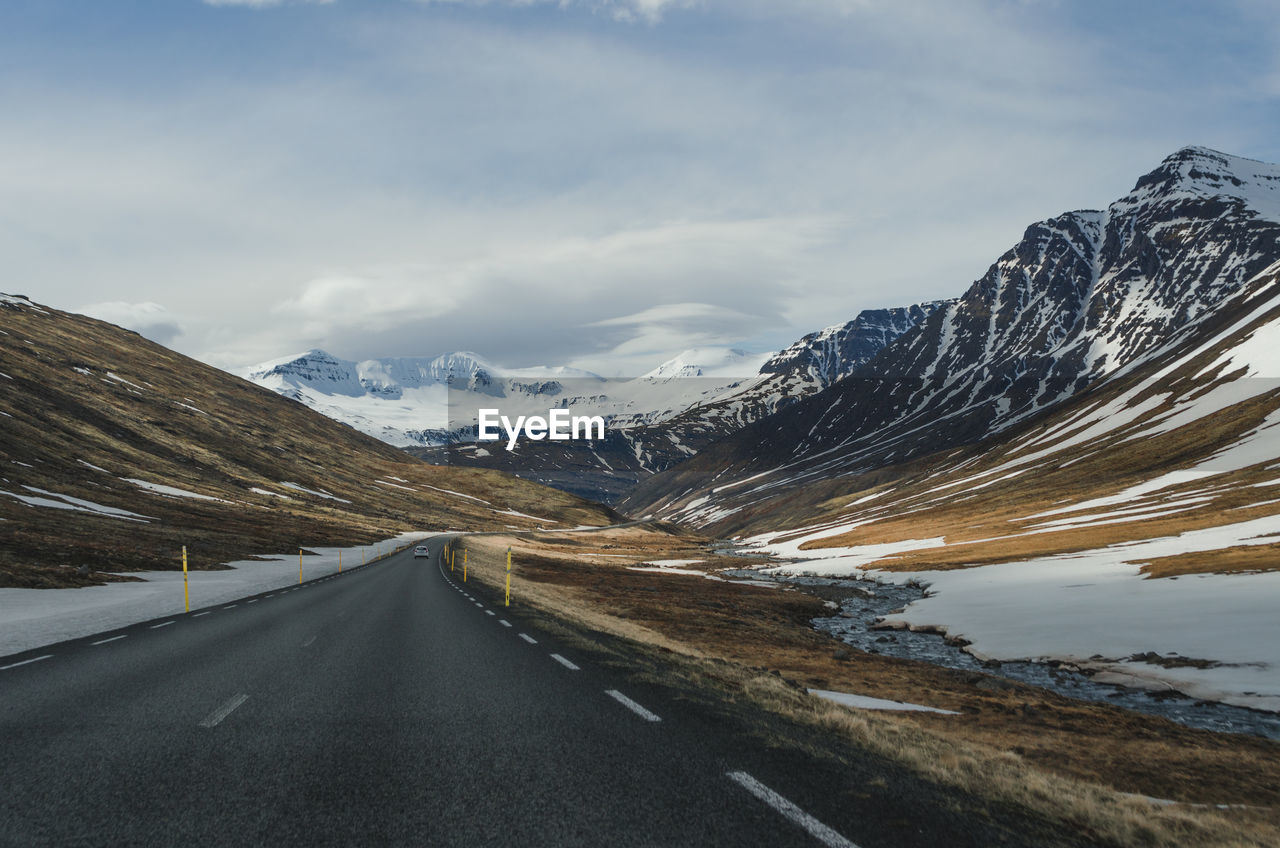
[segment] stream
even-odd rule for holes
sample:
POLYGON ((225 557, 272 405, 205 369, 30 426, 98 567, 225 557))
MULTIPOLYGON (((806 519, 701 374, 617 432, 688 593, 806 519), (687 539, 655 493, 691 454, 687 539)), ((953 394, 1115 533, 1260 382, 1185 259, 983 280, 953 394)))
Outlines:
POLYGON ((855 578, 783 577, 746 569, 722 572, 726 576, 771 580, 785 584, 822 587, 822 595, 839 599, 839 609, 830 616, 812 619, 814 627, 861 651, 933 663, 942 667, 986 673, 1048 689, 1069 697, 1109 703, 1135 711, 1160 716, 1191 727, 1222 732, 1247 733, 1280 740, 1280 715, 1188 697, 1172 691, 1151 691, 1095 682, 1084 672, 1054 663, 1019 661, 985 663, 937 633, 873 629, 881 617, 894 613, 926 595, 925 590, 916 585, 896 585, 855 578))

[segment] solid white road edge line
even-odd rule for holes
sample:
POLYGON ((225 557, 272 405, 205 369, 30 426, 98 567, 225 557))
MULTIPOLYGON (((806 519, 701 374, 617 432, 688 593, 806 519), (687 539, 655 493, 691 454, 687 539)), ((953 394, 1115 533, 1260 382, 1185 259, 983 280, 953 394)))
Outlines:
POLYGON ((211 728, 217 725, 247 700, 249 696, 242 693, 234 696, 199 723, 201 727, 211 728))
POLYGON ((617 690, 606 690, 606 694, 613 698, 626 707, 644 719, 651 722, 661 722, 661 717, 645 708, 617 690))
POLYGON ((94 646, 105 644, 121 639, 126 638, 128 634, 124 634, 90 643, 93 647, 94 646))
POLYGON ((6 670, 41 661, 52 657, 54 655, 46 655, 3 666, 0 666, 0 670, 6 670))
POLYGON ((569 660, 558 654, 553 653, 549 656, 568 669, 574 671, 580 670, 580 667, 569 660))
POLYGON ((760 782, 746 772, 727 772, 728 777, 760 800, 772 807, 786 818, 803 829, 830 848, 858 848, 858 846, 801 809, 796 805, 760 782))
POLYGON ((530 644, 537 644, 537 640, 525 633, 520 633, 519 636, 524 640, 530 644))

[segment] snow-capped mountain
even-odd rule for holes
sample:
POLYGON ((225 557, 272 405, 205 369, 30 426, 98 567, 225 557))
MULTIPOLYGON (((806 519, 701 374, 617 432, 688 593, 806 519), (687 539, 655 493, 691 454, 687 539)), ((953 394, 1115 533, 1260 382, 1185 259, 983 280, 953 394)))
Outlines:
POLYGON ((499 407, 506 416, 545 414, 551 408, 571 408, 575 414, 604 416, 612 427, 632 427, 663 420, 718 395, 755 373, 763 356, 722 349, 690 349, 638 379, 608 379, 586 371, 565 367, 502 368, 472 352, 454 352, 435 357, 384 358, 359 361, 343 360, 319 349, 275 360, 243 370, 243 377, 391 444, 400 446, 445 444, 474 437, 478 408, 499 407))
POLYGON ((641 379, 657 380, 675 378, 710 377, 728 377, 736 379, 752 376, 759 373, 761 365, 769 358, 769 354, 754 354, 734 348, 711 348, 706 347, 687 350, 643 375, 641 379))
POLYGON ((845 380, 726 438, 642 485, 622 505, 625 511, 686 523, 781 557, 768 565, 780 572, 870 579, 926 587, 924 596, 879 619, 877 642, 898 643, 889 630, 941 632, 983 661, 1056 661, 1095 675, 1096 681, 1280 712, 1280 639, 1275 612, 1280 590, 1280 168, 1195 147, 1176 152, 1103 212, 1074 212, 1037 224, 956 302, 938 310, 845 380))
POLYGON ((806 336, 769 358, 760 369, 760 374, 778 374, 807 377, 812 382, 825 388, 871 360, 887 345, 917 325, 939 307, 947 305, 950 301, 934 301, 905 307, 864 310, 853 320, 806 336))
POLYGON ((839 477, 850 478, 950 447, 984 439, 1042 415, 1104 381, 1130 372, 1175 341, 1203 331, 1266 281, 1261 273, 1280 259, 1280 168, 1199 148, 1185 148, 1137 181, 1134 190, 1102 211, 1075 211, 1035 224, 960 298, 943 304, 834 386, 735 434, 686 463, 646 483, 625 503, 630 510, 693 517, 690 505, 698 501, 703 524, 726 520, 729 511, 796 493, 794 488, 839 477), (733 480, 759 479, 752 487, 734 487, 733 480))
POLYGON ((636 379, 612 379, 566 367, 503 368, 469 351, 433 356, 346 361, 319 349, 266 362, 242 371, 243 377, 391 444, 409 448, 430 461, 497 467, 607 500, 621 495, 639 480, 691 456, 704 445, 799 398, 827 387, 938 307, 941 302, 897 309, 867 310, 849 322, 804 337, 777 354, 755 354, 732 348, 708 347, 687 350, 636 379), (543 415, 551 408, 570 408, 575 415, 602 415, 611 435, 603 444, 540 445, 514 456, 465 445, 475 439, 478 409, 499 407, 504 415, 543 415))
POLYGON ((603 396, 575 402, 574 411, 598 407, 610 422, 604 442, 543 442, 512 452, 469 443, 469 438, 453 438, 447 447, 410 448, 411 452, 433 462, 497 468, 608 503, 622 497, 641 481, 696 454, 704 446, 799 399, 815 393, 871 358, 879 349, 940 306, 942 302, 895 309, 866 310, 851 321, 809 335, 776 354, 750 354, 727 348, 703 348, 686 351, 635 380, 614 382, 597 389, 603 396))

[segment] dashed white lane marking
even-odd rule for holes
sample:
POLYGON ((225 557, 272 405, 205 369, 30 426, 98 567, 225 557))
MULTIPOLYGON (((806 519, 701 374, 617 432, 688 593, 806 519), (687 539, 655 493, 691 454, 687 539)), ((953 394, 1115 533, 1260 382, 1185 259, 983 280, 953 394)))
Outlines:
POLYGON ((772 807, 786 818, 803 829, 830 848, 858 848, 858 846, 801 809, 796 805, 760 782, 746 772, 737 771, 727 773, 728 777, 760 800, 772 807))
POLYGON ((154 625, 153 625, 148 629, 158 629, 172 624, 175 622, 172 620, 164 622, 154 625))
POLYGON ((217 725, 221 722, 248 699, 249 695, 241 693, 234 696, 214 711, 198 724, 202 727, 211 728, 217 725))
POLYGON ((119 640, 127 637, 127 634, 124 634, 104 639, 89 643, 93 646, 105 644, 119 640))
POLYGON ((642 706, 617 690, 605 690, 607 694, 632 711, 644 719, 651 722, 661 722, 661 717, 642 706))
POLYGON ((223 609, 229 609, 234 608, 238 605, 236 604, 233 604, 225 606, 224 605, 223 609))
POLYGON ((496 613, 491 610, 485 610, 485 611, 487 615, 494 616, 496 616, 496 613))
POLYGON ((265 596, 263 597, 266 598, 270 598, 275 596, 275 594, 273 593, 265 596))
POLYGON ((6 670, 48 659, 54 655, 44 655, 42 656, 3 666, 0 666, 0 670, 6 670))
POLYGON ((574 671, 580 670, 580 667, 564 657, 554 653, 549 656, 568 669, 574 671))
POLYGON ((251 599, 246 602, 249 604, 257 602, 258 599, 251 599))
POLYGON ((530 644, 537 644, 537 640, 527 634, 523 633, 518 634, 521 638, 530 644))
POLYGON ((480 608, 484 607, 483 603, 479 602, 475 602, 475 605, 480 608))
POLYGON ((205 610, 207 611, 200 612, 193 615, 192 617, 198 617, 210 614, 213 611, 209 610, 205 610))
POLYGON ((301 643, 301 647, 308 647, 316 641, 317 637, 316 635, 312 635, 305 640, 301 643))

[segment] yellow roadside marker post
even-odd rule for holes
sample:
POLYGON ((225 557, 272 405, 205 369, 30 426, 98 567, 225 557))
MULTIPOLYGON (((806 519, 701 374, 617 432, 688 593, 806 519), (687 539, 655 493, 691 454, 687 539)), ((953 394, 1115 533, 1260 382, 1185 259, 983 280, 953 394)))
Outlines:
POLYGON ((341 573, 342 569, 342 552, 340 549, 338 552, 338 573, 341 573))
POLYGON ((467 580, 467 565, 465 556, 464 552, 464 560, 463 579, 465 583, 467 580))
POLYGON ((506 573, 505 606, 509 607, 510 603, 511 564, 511 559, 512 555, 510 545, 507 552, 506 573))
POLYGON ((299 554, 299 584, 303 583, 302 582, 303 564, 302 559, 303 555, 303 551, 300 547, 299 554))
POLYGON ((184 603, 186 612, 190 612, 188 578, 188 570, 187 549, 185 545, 182 548, 182 556, 184 587, 184 603))

